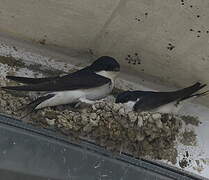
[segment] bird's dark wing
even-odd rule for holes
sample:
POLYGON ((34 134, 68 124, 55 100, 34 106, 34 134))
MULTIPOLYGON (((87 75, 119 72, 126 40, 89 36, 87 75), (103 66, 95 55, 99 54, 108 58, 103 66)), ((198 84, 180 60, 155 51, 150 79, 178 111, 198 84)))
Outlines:
POLYGON ((181 101, 189 98, 193 96, 191 95, 196 92, 206 86, 204 83, 203 85, 198 82, 193 85, 189 87, 177 91, 169 92, 146 92, 144 96, 141 96, 134 106, 134 110, 137 111, 146 111, 151 110, 175 101, 181 101))
MULTIPOLYGON (((25 84, 38 84, 50 81, 55 80, 61 77, 61 76, 48 77, 38 78, 23 77, 15 76, 6 76, 6 78, 11 80, 25 84)), ((65 75, 63 76, 71 76, 71 75, 85 71, 90 71, 90 70, 89 66, 86 67, 80 70, 78 70, 75 72, 65 75)))
POLYGON ((147 111, 157 108, 161 106, 169 103, 178 99, 180 98, 175 98, 174 99, 173 94, 161 93, 155 92, 157 93, 148 94, 140 98, 139 99, 134 106, 134 110, 137 111, 147 111))
POLYGON ((54 80, 60 77, 58 76, 52 77, 36 78, 23 77, 13 76, 6 76, 6 78, 14 81, 26 84, 37 84, 49 81, 54 80))
POLYGON ((81 71, 68 75, 58 78, 54 80, 49 81, 38 84, 27 85, 23 86, 12 86, 2 87, 2 89, 25 91, 63 91, 68 90, 83 89, 87 89, 96 87, 101 86, 108 83, 111 83, 111 80, 102 76, 96 74, 90 71, 88 71, 84 70, 86 71, 81 71))

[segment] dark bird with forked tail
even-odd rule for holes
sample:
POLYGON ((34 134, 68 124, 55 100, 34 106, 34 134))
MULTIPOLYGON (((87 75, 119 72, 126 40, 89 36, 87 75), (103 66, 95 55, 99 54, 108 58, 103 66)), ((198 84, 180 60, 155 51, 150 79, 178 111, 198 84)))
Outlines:
POLYGON ((23 83, 28 85, 18 86, 12 86, 0 87, 5 90, 26 91, 41 91, 46 92, 46 94, 38 98, 27 106, 34 110, 39 109, 50 106, 55 106, 65 104, 75 103, 80 101, 88 103, 93 103, 93 101, 102 99, 108 95, 112 90, 114 86, 114 81, 120 70, 120 66, 118 62, 114 58, 107 56, 102 56, 95 61, 89 66, 70 74, 59 77, 39 78, 18 77, 14 76, 7 76, 8 79, 23 83))
POLYGON ((202 84, 198 82, 193 85, 176 91, 166 92, 145 91, 127 91, 123 92, 117 96, 116 101, 116 103, 123 103, 127 105, 127 107, 137 112, 151 111, 155 112, 168 113, 176 113, 182 106, 183 102, 193 97, 199 97, 207 94, 209 92, 207 91, 201 93, 197 93, 197 90, 198 91, 206 86, 206 84, 202 84))

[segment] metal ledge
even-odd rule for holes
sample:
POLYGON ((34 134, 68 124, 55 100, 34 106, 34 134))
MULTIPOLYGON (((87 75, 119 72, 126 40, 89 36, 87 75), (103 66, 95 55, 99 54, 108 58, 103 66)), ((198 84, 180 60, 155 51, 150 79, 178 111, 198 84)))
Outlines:
POLYGON ((66 137, 59 135, 53 131, 34 127, 17 120, 1 115, 0 118, 0 177, 4 177, 4 179, 42 179, 53 180, 51 179, 94 180, 100 179, 103 180, 132 179, 163 180, 167 179, 192 180, 199 180, 203 178, 185 172, 169 166, 142 159, 135 159, 124 154, 118 155, 113 155, 105 149, 85 141, 81 141, 77 143, 69 141, 66 137))

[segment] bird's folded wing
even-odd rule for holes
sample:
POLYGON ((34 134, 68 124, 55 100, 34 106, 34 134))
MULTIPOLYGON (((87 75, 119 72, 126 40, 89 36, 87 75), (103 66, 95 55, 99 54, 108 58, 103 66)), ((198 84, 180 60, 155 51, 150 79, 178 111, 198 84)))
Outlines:
POLYGON ((183 89, 171 92, 146 92, 146 95, 145 95, 138 100, 134 106, 134 109, 137 110, 146 111, 157 108, 163 105, 170 103, 174 101, 179 101, 184 100, 190 98, 192 94, 205 87, 206 85, 207 84, 202 84, 198 82, 193 85, 183 89))
POLYGON ((28 85, 22 86, 10 86, 2 87, 2 89, 16 90, 23 91, 63 91, 67 90, 84 89, 94 88, 100 86, 105 85, 103 84, 111 83, 111 80, 102 76, 96 74, 92 72, 86 71, 81 71, 68 76, 68 75, 58 78, 57 78, 54 80, 49 81, 37 84, 28 85))
POLYGON ((176 95, 176 92, 154 92, 156 93, 151 93, 144 96, 139 99, 134 106, 134 108, 135 110, 146 111, 154 109, 166 104, 167 104, 171 102, 179 99, 179 96, 176 95))
POLYGON ((58 76, 52 77, 36 78, 23 77, 13 76, 6 76, 6 78, 14 81, 26 84, 37 84, 49 81, 54 80, 60 77, 58 76))

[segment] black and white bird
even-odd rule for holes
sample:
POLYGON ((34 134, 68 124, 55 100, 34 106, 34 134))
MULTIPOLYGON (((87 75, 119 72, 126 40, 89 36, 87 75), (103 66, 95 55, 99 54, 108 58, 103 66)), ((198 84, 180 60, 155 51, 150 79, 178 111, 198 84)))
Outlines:
POLYGON ((28 106, 34 110, 40 109, 45 107, 54 106, 79 102, 92 103, 96 100, 99 100, 107 96, 112 90, 114 86, 114 81, 118 74, 120 70, 120 66, 118 62, 114 58, 107 56, 102 56, 95 61, 89 66, 70 74, 59 77, 39 78, 18 77, 14 76, 7 76, 8 79, 23 83, 29 85, 17 86, 11 86, 1 87, 5 90, 28 91, 32 91, 47 92, 45 94, 29 104, 28 106))
POLYGON ((149 111, 153 112, 170 113, 177 113, 178 111, 182 106, 184 101, 185 101, 193 97, 199 97, 203 95, 207 94, 208 91, 203 92, 201 93, 197 93, 197 91, 205 87, 206 85, 207 84, 202 84, 198 82, 193 85, 176 91, 166 92, 145 91, 126 91, 119 94, 116 99, 116 103, 125 103, 125 104, 128 108, 137 112, 144 112, 149 111))

